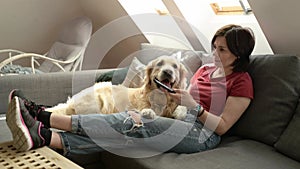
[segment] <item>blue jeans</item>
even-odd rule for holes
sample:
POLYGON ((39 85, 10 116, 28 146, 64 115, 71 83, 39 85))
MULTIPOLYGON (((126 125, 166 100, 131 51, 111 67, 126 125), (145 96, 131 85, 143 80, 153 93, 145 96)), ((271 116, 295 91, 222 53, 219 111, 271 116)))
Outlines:
POLYGON ((76 115, 72 116, 72 132, 60 132, 64 149, 64 155, 68 157, 73 155, 88 154, 104 151, 108 151, 122 156, 139 158, 152 156, 166 152, 185 153, 193 153, 207 150, 215 147, 220 143, 221 137, 212 131, 204 127, 193 115, 189 114, 186 119, 182 121, 168 118, 160 117, 153 119, 142 118, 143 124, 137 125, 127 112, 121 112, 123 113, 111 114, 102 114, 76 115))

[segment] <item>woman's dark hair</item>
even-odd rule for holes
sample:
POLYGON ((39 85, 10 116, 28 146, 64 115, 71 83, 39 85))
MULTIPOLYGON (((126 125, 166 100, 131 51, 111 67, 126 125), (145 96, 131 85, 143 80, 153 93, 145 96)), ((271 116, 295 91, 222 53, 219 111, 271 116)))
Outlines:
POLYGON ((237 58, 233 64, 233 71, 236 72, 242 72, 247 71, 247 70, 249 63, 249 57, 251 54, 254 48, 255 42, 255 38, 253 33, 251 29, 249 28, 244 28, 239 25, 230 24, 222 27, 217 31, 212 39, 211 45, 213 50, 214 43, 217 37, 224 36, 226 40, 227 45, 231 53, 233 53, 237 58))

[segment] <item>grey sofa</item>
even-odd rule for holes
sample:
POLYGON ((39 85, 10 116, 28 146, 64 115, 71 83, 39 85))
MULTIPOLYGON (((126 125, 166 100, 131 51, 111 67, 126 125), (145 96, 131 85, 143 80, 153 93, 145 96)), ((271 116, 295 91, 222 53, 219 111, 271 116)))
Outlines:
MULTIPOLYGON (((88 156, 79 156, 71 159, 86 168, 117 168, 140 169, 175 169, 173 168, 195 169, 300 169, 300 104, 300 61, 297 56, 289 55, 257 55, 251 57, 251 63, 249 68, 249 72, 253 79, 255 98, 241 118, 226 135, 222 136, 222 142, 217 148, 203 152, 191 154, 186 154, 166 153, 146 158, 129 158, 105 152, 88 156)), ((76 73, 53 73, 45 75, 34 75, 10 76, 0 77, 0 86, 1 112, 5 112, 7 105, 7 96, 9 91, 14 88, 19 88, 23 90, 25 94, 41 104, 52 105, 65 100, 70 96, 86 86, 92 84, 95 79, 111 70, 93 70, 76 73)))

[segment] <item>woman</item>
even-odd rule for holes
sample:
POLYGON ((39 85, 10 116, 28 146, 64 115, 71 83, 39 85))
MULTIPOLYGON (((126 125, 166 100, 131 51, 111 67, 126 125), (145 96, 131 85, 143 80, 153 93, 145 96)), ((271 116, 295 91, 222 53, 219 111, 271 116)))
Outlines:
POLYGON ((44 110, 42 106, 38 106, 26 98, 17 90, 12 91, 10 98, 11 99, 7 116, 7 123, 13 135, 14 143, 17 149, 23 151, 47 145, 54 148, 63 149, 66 156, 71 157, 71 155, 92 153, 107 150, 122 155, 142 157, 164 152, 191 153, 208 150, 217 146, 220 142, 220 136, 226 133, 240 117, 249 105, 253 95, 253 88, 251 79, 249 75, 246 71, 249 63, 249 57, 253 50, 255 43, 254 37, 251 30, 240 26, 231 24, 223 27, 218 30, 214 36, 211 43, 214 56, 214 65, 204 65, 195 73, 191 80, 190 87, 188 91, 177 89, 175 94, 169 93, 179 104, 187 107, 189 112, 187 118, 182 121, 160 117, 152 121, 142 118, 138 113, 131 111, 108 115, 99 114, 83 115, 65 116, 53 114, 44 110), (129 148, 135 152, 140 149, 142 153, 136 154, 124 154, 123 148, 129 148), (68 132, 54 132, 48 128, 55 128, 68 132), (23 140, 22 144, 19 140, 23 140))

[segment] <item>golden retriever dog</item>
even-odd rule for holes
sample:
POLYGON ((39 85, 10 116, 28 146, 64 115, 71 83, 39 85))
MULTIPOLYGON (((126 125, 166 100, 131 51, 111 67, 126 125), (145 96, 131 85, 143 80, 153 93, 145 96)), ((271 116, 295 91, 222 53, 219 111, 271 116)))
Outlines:
POLYGON ((97 83, 91 87, 83 90, 77 94, 76 94, 65 103, 57 104, 59 105, 46 109, 46 110, 54 113, 70 115, 75 114, 84 114, 99 113, 108 114, 127 111, 125 110, 134 110, 141 113, 145 117, 150 118, 154 118, 156 115, 166 117, 179 119, 183 119, 186 114, 186 108, 182 106, 178 106, 170 96, 168 92, 154 82, 155 78, 164 84, 170 87, 175 88, 185 89, 186 85, 186 75, 187 71, 183 64, 173 57, 167 56, 161 56, 151 61, 146 67, 145 74, 142 87, 136 88, 128 88, 122 85, 112 85, 111 82, 101 82, 97 83))

